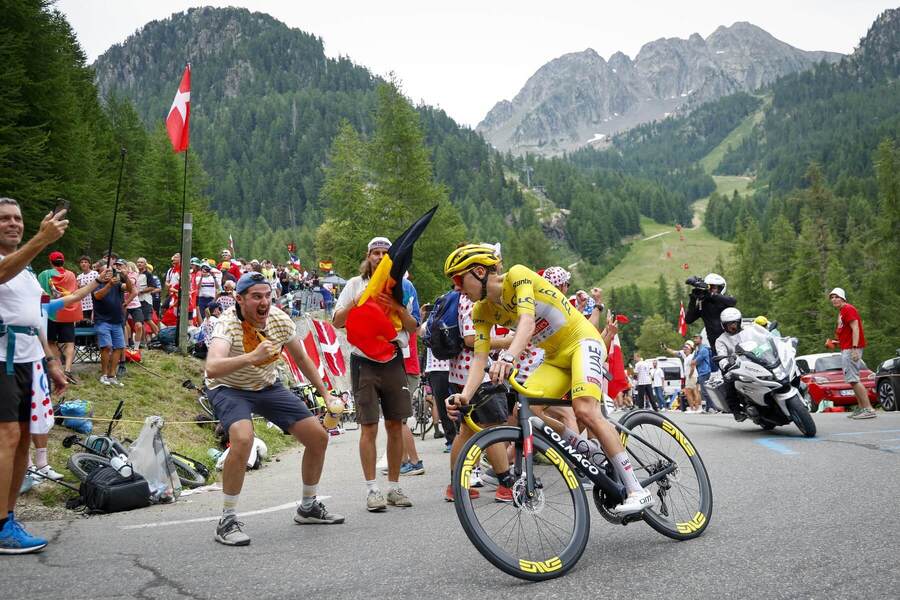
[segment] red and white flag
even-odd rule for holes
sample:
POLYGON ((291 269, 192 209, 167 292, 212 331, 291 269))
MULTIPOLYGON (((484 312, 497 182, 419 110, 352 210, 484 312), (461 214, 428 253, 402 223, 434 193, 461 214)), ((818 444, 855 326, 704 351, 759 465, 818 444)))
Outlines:
POLYGON ((320 376, 327 387, 332 388, 331 384, 323 362, 321 360, 317 347, 315 338, 313 337, 313 333, 311 330, 304 339, 303 343, 306 352, 312 360, 316 367, 320 376))
POLYGON ((335 376, 343 376, 346 372, 346 364, 335 329, 329 322, 313 320, 317 338, 326 362, 328 371, 335 376))
POLYGON ((684 337, 687 335, 688 330, 685 316, 685 312, 684 307, 682 301, 680 308, 679 318, 678 325, 678 330, 681 336, 684 337))
POLYGON ((619 393, 628 388, 628 379, 625 370, 623 357, 619 337, 617 334, 612 341, 608 357, 608 369, 612 377, 608 384, 608 394, 611 398, 615 398, 619 393))
POLYGON ((185 70, 180 84, 166 119, 166 127, 169 138, 176 153, 186 151, 189 145, 190 88, 191 68, 189 63, 185 70))
POLYGON ((300 384, 304 384, 309 383, 290 354, 287 349, 282 349, 281 355, 285 363, 288 367, 295 380, 300 384))

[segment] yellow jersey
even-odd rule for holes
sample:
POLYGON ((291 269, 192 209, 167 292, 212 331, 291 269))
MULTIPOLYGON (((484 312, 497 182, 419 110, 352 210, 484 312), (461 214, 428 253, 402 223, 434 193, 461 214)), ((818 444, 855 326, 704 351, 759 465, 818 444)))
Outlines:
POLYGON ((491 326, 496 325, 515 328, 520 316, 527 314, 534 315, 536 325, 530 342, 544 350, 549 357, 585 338, 599 339, 599 332, 568 300, 561 291, 535 272, 521 265, 514 265, 504 276, 501 298, 499 305, 487 299, 475 303, 473 310, 473 322, 475 329, 475 352, 490 352, 491 326))

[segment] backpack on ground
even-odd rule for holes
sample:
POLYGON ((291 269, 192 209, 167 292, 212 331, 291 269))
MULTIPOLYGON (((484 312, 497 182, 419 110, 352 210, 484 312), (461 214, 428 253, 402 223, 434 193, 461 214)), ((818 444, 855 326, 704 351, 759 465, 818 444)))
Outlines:
POLYGON ((455 357, 463 351, 464 341, 460 331, 458 317, 459 292, 451 291, 435 300, 433 308, 427 321, 423 340, 426 346, 430 348, 435 358, 441 360, 447 360, 455 357))
POLYGON ((80 498, 77 504, 83 504, 87 513, 110 513, 130 510, 147 507, 151 504, 149 486, 145 478, 135 473, 130 477, 126 478, 121 476, 112 466, 105 465, 94 469, 80 486, 80 498))

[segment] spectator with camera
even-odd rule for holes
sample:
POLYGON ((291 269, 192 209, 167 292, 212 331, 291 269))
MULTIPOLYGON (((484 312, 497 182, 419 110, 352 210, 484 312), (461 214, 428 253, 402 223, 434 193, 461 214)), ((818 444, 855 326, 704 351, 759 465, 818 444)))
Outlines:
POLYGON ((705 327, 708 346, 714 349, 717 338, 723 333, 723 328, 720 318, 722 311, 736 305, 736 299, 730 296, 725 295, 727 284, 723 277, 715 273, 710 273, 704 278, 693 276, 687 279, 686 284, 692 287, 688 307, 684 317, 687 323, 694 323, 698 318, 702 319, 705 327))
POLYGON ((125 348, 124 324, 124 301, 126 294, 130 295, 134 293, 134 286, 124 270, 120 271, 103 266, 98 277, 99 286, 93 293, 94 317, 97 342, 101 352, 101 373, 100 382, 105 385, 122 387, 116 376, 116 370, 125 348))

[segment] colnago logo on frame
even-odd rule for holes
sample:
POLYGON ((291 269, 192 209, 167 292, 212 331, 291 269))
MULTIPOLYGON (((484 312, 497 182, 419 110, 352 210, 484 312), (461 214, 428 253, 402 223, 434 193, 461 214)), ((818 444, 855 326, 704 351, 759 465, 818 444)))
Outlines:
POLYGON ((599 475, 599 469, 586 457, 574 448, 551 428, 545 425, 544 432, 562 449, 566 451, 570 458, 576 461, 586 470, 595 475, 599 475))

